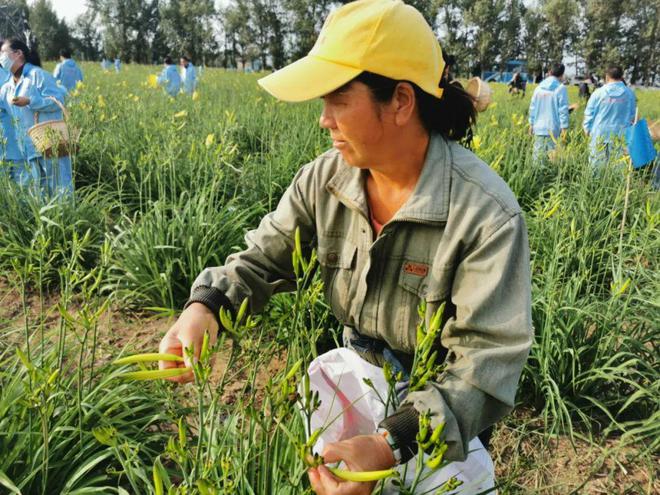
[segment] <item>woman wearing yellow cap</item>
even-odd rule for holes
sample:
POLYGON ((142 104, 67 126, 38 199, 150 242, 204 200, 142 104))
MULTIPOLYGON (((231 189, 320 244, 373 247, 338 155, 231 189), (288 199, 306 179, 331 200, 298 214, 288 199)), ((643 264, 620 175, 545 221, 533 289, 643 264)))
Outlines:
MULTIPOLYGON (((318 253, 327 298, 337 318, 344 324, 344 345, 379 367, 386 360, 408 371, 416 343, 417 307, 425 301, 428 318, 445 302, 441 338, 435 344, 448 366, 422 389, 407 394, 397 411, 382 421, 378 430, 326 445, 323 454, 326 462, 344 461, 349 470, 378 470, 408 461, 417 452, 416 437, 420 413, 430 413, 432 428, 443 423, 448 460, 465 460, 469 454, 468 445, 512 409, 518 380, 532 342, 529 249, 522 212, 508 186, 484 163, 458 143, 475 119, 472 101, 460 88, 441 82, 444 64, 437 39, 419 12, 397 0, 363 0, 347 4, 330 14, 310 55, 258 81, 268 92, 285 101, 324 100, 319 123, 331 136, 334 147, 301 169, 277 206, 247 238, 247 249, 229 257, 224 266, 205 269, 196 279, 184 311, 161 342, 160 351, 181 354, 184 347, 199 350, 205 329, 219 330, 217 315, 221 306, 233 310, 247 297, 252 311, 260 311, 273 293, 294 288, 291 254, 295 229, 299 227, 304 250, 318 253)), ((367 494, 373 484, 338 480, 323 466, 308 472, 312 488, 319 494, 367 494)), ((180 366, 173 362, 160 362, 161 367, 180 366)))

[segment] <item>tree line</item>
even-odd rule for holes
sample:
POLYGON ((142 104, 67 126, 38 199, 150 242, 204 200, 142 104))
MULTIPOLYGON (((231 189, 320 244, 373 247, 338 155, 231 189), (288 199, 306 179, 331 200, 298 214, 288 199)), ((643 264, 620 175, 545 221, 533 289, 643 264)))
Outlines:
MULTIPOLYGON (((49 0, 36 0, 28 5, 25 0, 0 0, 0 4, 15 4, 23 9, 33 37, 44 59, 55 59, 60 48, 70 48, 80 59, 97 60, 104 56, 140 63, 158 63, 167 55, 189 54, 196 63, 226 67, 252 66, 276 69, 306 54, 312 47, 323 21, 330 10, 343 2, 327 0, 230 0, 217 4, 212 0, 88 0, 86 11, 69 24, 58 17, 49 0)), ((517 59, 526 60, 530 72, 541 72, 554 61, 564 60, 575 67, 577 74, 601 73, 607 64, 615 63, 623 67, 630 83, 651 84, 659 80, 658 35, 660 0, 409 0, 425 17, 437 33, 444 48, 456 56, 458 75, 480 74, 484 70, 498 70, 508 60, 517 59)))

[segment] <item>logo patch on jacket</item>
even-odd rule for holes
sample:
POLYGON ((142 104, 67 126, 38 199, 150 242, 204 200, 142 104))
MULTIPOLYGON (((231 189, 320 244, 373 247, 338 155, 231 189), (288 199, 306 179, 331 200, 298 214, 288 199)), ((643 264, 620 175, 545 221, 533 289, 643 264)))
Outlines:
POLYGON ((421 277, 426 276, 428 273, 429 266, 427 264, 412 262, 405 262, 403 266, 403 272, 421 277))

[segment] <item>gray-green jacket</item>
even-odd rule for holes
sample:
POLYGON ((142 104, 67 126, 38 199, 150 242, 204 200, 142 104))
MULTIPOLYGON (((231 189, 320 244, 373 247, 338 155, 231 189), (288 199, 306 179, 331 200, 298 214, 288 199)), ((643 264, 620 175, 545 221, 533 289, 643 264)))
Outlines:
POLYGON ((295 228, 300 226, 302 243, 317 248, 327 298, 337 318, 346 326, 345 341, 357 334, 382 340, 393 350, 410 354, 414 352, 419 302, 426 299, 429 318, 443 301, 447 301, 441 343, 447 350, 446 371, 423 390, 408 395, 399 411, 383 422, 400 444, 413 447, 419 412, 431 410, 433 426, 444 421, 449 460, 464 460, 469 441, 512 410, 518 381, 532 341, 529 251, 526 229, 519 205, 504 181, 473 153, 437 134, 431 138, 422 174, 411 197, 374 239, 364 187, 366 172, 347 165, 337 150, 330 150, 299 170, 275 211, 264 217, 257 229, 246 234, 247 250, 229 256, 224 266, 205 269, 194 282, 189 302, 202 302, 217 312, 222 305, 236 308, 247 296, 252 311, 261 311, 273 293, 294 289, 291 255, 295 228))

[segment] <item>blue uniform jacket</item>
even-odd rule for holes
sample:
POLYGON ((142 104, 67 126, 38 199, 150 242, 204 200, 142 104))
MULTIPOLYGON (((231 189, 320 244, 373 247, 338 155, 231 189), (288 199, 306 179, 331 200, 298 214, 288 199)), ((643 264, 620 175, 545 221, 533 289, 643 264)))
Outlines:
POLYGON ((621 81, 609 83, 596 90, 591 96, 585 109, 583 125, 584 130, 590 134, 592 143, 598 140, 609 143, 614 138, 623 135, 626 128, 632 124, 635 118, 636 100, 634 92, 621 81))
POLYGON ((54 97, 63 104, 66 92, 55 80, 51 74, 36 66, 25 64, 23 68, 23 73, 16 84, 11 76, 0 88, 0 111, 3 115, 7 113, 10 118, 18 147, 19 157, 8 156, 7 159, 25 159, 29 160, 40 157, 27 133, 28 129, 35 124, 35 116, 38 112, 38 122, 62 119, 62 113, 58 106, 47 97, 54 97), (30 98, 30 104, 24 107, 19 107, 12 104, 12 100, 15 96, 26 97, 30 98))
MULTIPOLYGON (((0 101, 0 161, 5 160, 20 160, 22 157, 16 141, 14 129, 12 123, 12 114, 4 110, 4 107, 0 101)), ((1 68, 0 69, 0 88, 8 81, 11 76, 9 72, 1 68)))
POLYGON ((181 84, 181 79, 177 70, 176 65, 170 64, 165 67, 161 73, 158 78, 158 84, 164 85, 165 91, 171 96, 176 96, 180 92, 181 84))
POLYGON ((534 134, 541 136, 551 136, 558 137, 561 130, 569 128, 569 101, 566 87, 555 76, 550 76, 542 81, 536 89, 533 94, 529 109, 529 123, 532 127, 534 134))
POLYGON ((192 63, 189 63, 187 67, 182 67, 181 74, 182 82, 183 80, 184 91, 189 94, 193 93, 196 87, 196 72, 195 68, 192 63))
POLYGON ((72 91, 76 86, 78 82, 83 80, 83 74, 76 62, 71 59, 67 59, 57 65, 54 71, 53 75, 57 81, 59 83, 67 89, 67 91, 72 91))

